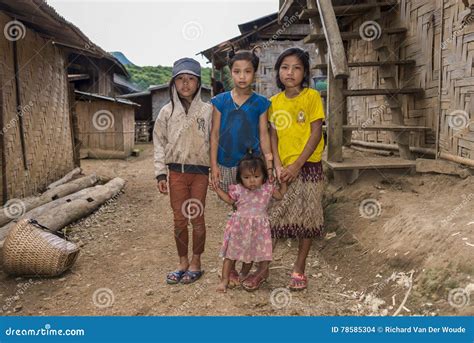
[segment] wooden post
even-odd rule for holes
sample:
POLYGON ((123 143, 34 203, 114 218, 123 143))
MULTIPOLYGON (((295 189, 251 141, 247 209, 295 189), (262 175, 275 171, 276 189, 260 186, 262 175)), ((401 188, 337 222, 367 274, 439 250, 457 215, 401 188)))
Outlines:
POLYGON ((15 80, 16 106, 17 120, 18 118, 20 140, 22 152, 23 165, 25 170, 28 170, 28 167, 26 155, 26 147, 24 131, 23 114, 23 110, 21 100, 20 84, 19 75, 20 70, 18 58, 17 42, 13 40, 12 44, 13 48, 13 57, 15 80))
POLYGON ((75 96, 74 87, 73 83, 68 83, 68 89, 69 111, 69 117, 71 137, 73 158, 75 168, 76 167, 80 167, 80 153, 81 143, 79 139, 79 131, 77 119, 77 115, 75 107, 76 103, 75 96))
POLYGON ((8 201, 8 193, 7 174, 6 162, 5 139, 5 135, 6 131, 5 124, 3 108, 3 85, 4 87, 2 75, 0 72, 0 127, 2 131, 0 141, 1 166, 2 178, 1 183, 2 181, 2 192, 1 196, 2 206, 8 201))
POLYGON ((331 61, 333 74, 336 79, 343 78, 347 78, 349 75, 349 71, 343 43, 334 10, 331 0, 318 0, 317 3, 323 29, 326 39, 328 47, 330 59, 331 61))
POLYGON ((328 60, 328 81, 327 104, 327 119, 328 153, 328 160, 332 162, 342 162, 343 158, 342 150, 343 142, 343 128, 345 105, 345 97, 343 93, 343 84, 344 80, 336 79, 333 72, 331 59, 328 60))

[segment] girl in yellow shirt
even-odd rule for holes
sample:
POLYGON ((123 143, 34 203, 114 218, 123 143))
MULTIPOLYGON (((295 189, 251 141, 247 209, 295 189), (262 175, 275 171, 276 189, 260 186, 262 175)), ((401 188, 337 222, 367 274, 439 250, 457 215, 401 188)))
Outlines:
POLYGON ((324 118, 324 111, 320 95, 316 90, 308 88, 310 80, 310 71, 309 54, 298 48, 291 48, 286 50, 278 57, 275 67, 277 74, 276 80, 278 87, 283 91, 271 97, 271 105, 269 109, 269 119, 271 124, 270 133, 274 164, 279 181, 290 183, 288 190, 283 200, 273 205, 269 212, 272 234, 272 238, 292 238, 299 239, 299 246, 298 255, 294 265, 289 285, 290 290, 301 290, 306 288, 308 282, 305 272, 306 259, 312 244, 312 239, 322 236, 324 220, 323 216, 322 199, 324 188, 324 179, 321 161, 321 156, 324 149, 324 140, 322 134, 322 122, 324 118))

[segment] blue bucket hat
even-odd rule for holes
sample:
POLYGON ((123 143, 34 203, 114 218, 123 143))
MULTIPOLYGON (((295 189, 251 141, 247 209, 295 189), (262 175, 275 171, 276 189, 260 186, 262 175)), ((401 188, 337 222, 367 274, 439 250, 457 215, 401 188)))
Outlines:
POLYGON ((194 75, 200 78, 201 76, 201 67, 199 63, 195 60, 191 58, 182 58, 176 61, 175 61, 173 66, 172 73, 172 78, 176 77, 178 75, 185 73, 194 75))

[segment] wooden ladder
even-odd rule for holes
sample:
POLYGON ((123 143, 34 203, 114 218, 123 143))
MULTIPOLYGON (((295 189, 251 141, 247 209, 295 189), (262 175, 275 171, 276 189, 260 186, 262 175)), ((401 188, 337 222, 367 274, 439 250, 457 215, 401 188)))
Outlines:
MULTIPOLYGON (((350 183, 356 179, 360 169, 407 168, 413 169, 414 165, 414 156, 410 150, 409 143, 410 132, 430 130, 428 127, 405 125, 402 104, 402 96, 411 96, 424 93, 422 88, 403 88, 398 85, 397 74, 397 68, 415 65, 415 60, 399 59, 398 48, 395 56, 391 53, 389 39, 391 35, 401 36, 407 32, 407 28, 401 27, 382 28, 379 38, 372 41, 373 46, 378 54, 378 61, 360 62, 351 61, 347 62, 347 67, 374 67, 379 68, 379 75, 384 81, 383 87, 372 89, 347 89, 346 75, 342 74, 338 75, 333 72, 332 64, 334 56, 331 50, 332 38, 328 35, 327 18, 333 16, 351 16, 370 12, 368 19, 374 21, 380 20, 383 11, 393 9, 399 1, 382 1, 370 0, 366 3, 347 6, 332 6, 330 0, 318 0, 317 5, 314 0, 307 0, 307 8, 300 13, 300 19, 309 19, 312 27, 311 33, 304 39, 304 43, 315 43, 320 53, 320 59, 313 68, 318 69, 327 69, 328 85, 328 92, 322 91, 321 95, 326 98, 328 116, 326 129, 328 136, 327 164, 335 171, 340 170, 345 179, 349 178, 350 183), (366 164, 366 168, 361 161, 344 161, 341 147, 350 145, 352 130, 373 131, 390 131, 398 145, 401 159, 387 158, 371 158, 366 164), (374 95, 384 95, 392 116, 392 125, 374 125, 360 126, 347 124, 347 97, 364 97, 374 95), (323 61, 326 46, 329 46, 329 61, 323 61), (331 4, 332 11, 327 8, 331 4)), ((339 32, 340 40, 345 41, 357 39, 362 39, 360 32, 339 32)), ((335 31, 340 28, 329 27, 335 31)))

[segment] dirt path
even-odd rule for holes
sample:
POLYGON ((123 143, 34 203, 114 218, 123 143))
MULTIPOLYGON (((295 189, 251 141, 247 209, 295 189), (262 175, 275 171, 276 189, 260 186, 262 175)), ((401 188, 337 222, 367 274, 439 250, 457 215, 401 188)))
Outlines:
MULTIPOLYGON (((310 289, 299 293, 289 293, 285 288, 296 250, 296 242, 280 241, 276 247, 269 280, 259 291, 252 293, 237 288, 224 295, 214 292, 221 264, 218 254, 228 209, 212 192, 208 195, 206 212, 207 234, 206 252, 203 256, 204 277, 196 284, 169 286, 164 281, 166 273, 175 268, 177 260, 172 233, 172 218, 168 198, 158 194, 153 177, 152 145, 141 145, 142 152, 140 157, 122 161, 82 160, 84 174, 96 173, 109 177, 120 176, 128 181, 121 195, 89 217, 67 228, 66 233, 82 246, 81 255, 72 270, 60 278, 36 280, 9 277, 0 271, 0 311, 7 315, 344 315, 393 314, 408 291, 409 272, 415 265, 399 263, 387 263, 387 256, 374 251, 373 241, 358 233, 357 228, 350 228, 353 219, 346 209, 355 207, 341 191, 328 192, 327 203, 329 236, 324 240, 315 243, 309 255, 307 272, 310 277, 310 289), (340 225, 339 219, 347 219, 346 225, 340 225)), ((435 289, 429 294, 413 291, 401 315, 466 314, 472 307, 464 306, 462 312, 447 305, 446 299, 438 296, 438 302, 430 300, 435 293, 443 294, 444 290, 435 289)), ((460 287, 469 281, 471 270, 467 270, 458 280, 460 287)), ((358 228, 368 226, 362 220, 358 228)), ((389 186, 386 191, 397 193, 389 186)), ((363 179, 359 187, 365 186, 363 179)))

